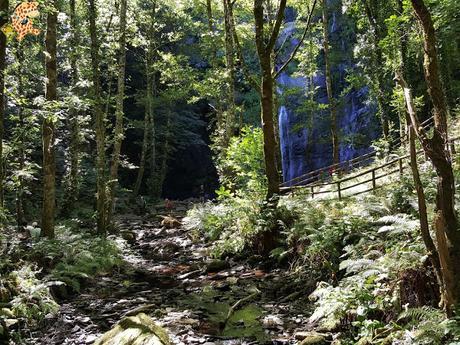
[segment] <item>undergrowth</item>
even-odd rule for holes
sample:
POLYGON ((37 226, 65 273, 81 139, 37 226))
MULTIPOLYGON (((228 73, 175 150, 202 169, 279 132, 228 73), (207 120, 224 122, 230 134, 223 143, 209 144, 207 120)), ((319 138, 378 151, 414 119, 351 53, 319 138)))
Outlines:
POLYGON ((81 282, 99 275, 110 273, 116 267, 122 264, 119 245, 114 240, 97 237, 83 232, 77 233, 72 231, 65 227, 59 227, 56 238, 52 240, 42 239, 33 244, 30 254, 31 258, 35 258, 39 260, 43 260, 51 266, 51 270, 47 278, 49 280, 55 280, 62 281, 75 292, 79 292, 81 287, 81 282))
MULTIPOLYGON (((219 202, 198 205, 187 214, 186 225, 212 242, 215 256, 224 256, 253 251, 260 236, 269 229, 275 229, 278 233, 278 246, 271 251, 271 257, 281 264, 288 262, 292 269, 309 276, 317 282, 317 288, 310 297, 315 309, 308 322, 318 330, 336 332, 338 344, 460 344, 460 326, 458 317, 449 319, 438 307, 439 299, 439 290, 419 229, 417 198, 410 173, 406 172, 399 180, 374 194, 342 200, 311 200, 306 193, 299 192, 280 198, 276 208, 266 208, 260 196, 235 192, 222 193, 219 202)), ((431 216, 436 193, 434 173, 429 163, 420 164, 420 171, 431 216)))
POLYGON ((0 255, 0 341, 10 338, 19 344, 23 331, 37 326, 46 316, 56 313, 59 309, 56 298, 65 298, 71 293, 79 292, 83 282, 101 275, 109 273, 122 264, 120 244, 111 239, 105 239, 93 236, 80 230, 66 226, 57 226, 56 231, 56 240, 41 239, 36 236, 36 229, 30 225, 28 229, 32 236, 31 242, 23 242, 15 241, 4 235, 0 238, 2 245, 0 255))

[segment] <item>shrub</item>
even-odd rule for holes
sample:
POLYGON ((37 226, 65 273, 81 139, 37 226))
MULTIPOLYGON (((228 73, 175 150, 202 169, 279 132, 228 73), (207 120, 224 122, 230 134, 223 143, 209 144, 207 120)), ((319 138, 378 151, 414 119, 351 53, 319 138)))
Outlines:
POLYGON ((56 239, 52 240, 45 239, 41 239, 33 245, 30 255, 36 260, 42 258, 48 263, 51 269, 48 280, 58 280, 63 282, 74 290, 78 292, 80 288, 81 281, 87 279, 96 275, 106 273, 122 263, 119 245, 110 239, 95 237, 86 233, 75 234, 67 228, 63 227, 59 227, 57 233, 56 239))
POLYGON ((265 195, 267 187, 267 183, 265 175, 265 169, 263 149, 263 133, 261 128, 244 127, 241 132, 241 136, 232 138, 228 147, 217 162, 217 166, 221 180, 221 183, 224 188, 240 195, 252 195, 256 198, 261 198, 265 195))

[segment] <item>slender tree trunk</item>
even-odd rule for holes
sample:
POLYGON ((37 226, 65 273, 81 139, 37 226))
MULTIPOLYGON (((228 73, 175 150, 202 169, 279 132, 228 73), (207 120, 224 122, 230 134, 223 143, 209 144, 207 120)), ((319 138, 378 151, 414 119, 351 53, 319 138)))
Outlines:
POLYGON ((156 6, 156 0, 152 6, 153 6, 151 14, 151 21, 148 32, 149 42, 145 59, 146 87, 145 107, 144 124, 144 131, 142 149, 138 173, 133 192, 134 197, 138 195, 141 187, 145 172, 146 162, 149 151, 151 156, 151 173, 153 178, 154 173, 156 156, 155 147, 155 136, 153 100, 154 95, 155 72, 152 66, 155 52, 154 38, 155 32, 156 6))
MULTIPOLYGON (((157 149, 156 132, 156 128, 154 112, 154 105, 153 101, 157 94, 156 87, 156 72, 151 70, 151 79, 150 83, 149 88, 151 88, 150 93, 151 94, 149 103, 150 109, 149 114, 149 130, 151 138, 149 145, 149 149, 150 155, 149 159, 150 171, 150 176, 149 180, 151 185, 153 186, 156 177, 157 149)), ((154 188, 150 188, 150 192, 154 190, 154 188)))
POLYGON ((447 147, 448 140, 447 131, 447 119, 448 113, 445 96, 442 86, 440 77, 435 32, 431 15, 423 0, 411 0, 413 8, 422 27, 424 36, 424 71, 429 94, 433 105, 435 126, 432 138, 428 138, 419 125, 418 117, 411 116, 412 123, 427 155, 433 163, 438 177, 436 204, 436 213, 434 222, 440 262, 445 290, 443 294, 443 301, 446 311, 451 315, 460 301, 460 234, 454 200, 455 192, 455 183, 451 160, 447 147))
POLYGON ((225 40, 226 65, 227 73, 227 98, 226 135, 226 143, 228 144, 229 139, 236 133, 235 124, 236 120, 235 115, 236 111, 235 100, 235 82, 236 78, 235 63, 235 53, 233 36, 233 27, 232 23, 234 22, 233 15, 233 0, 224 0, 225 40))
POLYGON ((267 198, 271 198, 274 195, 279 193, 279 187, 280 179, 278 171, 278 166, 276 158, 278 146, 275 135, 274 122, 274 100, 273 96, 274 92, 274 78, 272 72, 272 51, 278 37, 281 24, 284 17, 284 12, 286 5, 286 0, 281 0, 277 16, 277 20, 272 31, 272 33, 267 43, 265 43, 264 30, 264 11, 263 0, 254 0, 254 11, 257 52, 261 69, 261 87, 260 91, 261 97, 261 114, 262 126, 264 137, 264 157, 268 187, 267 198))
POLYGON ((97 152, 96 166, 97 174, 97 230, 99 234, 106 234, 106 183, 105 168, 106 164, 105 147, 106 136, 105 123, 105 115, 102 104, 100 80, 100 57, 99 53, 100 45, 97 31, 96 20, 97 16, 95 0, 89 0, 89 27, 91 44, 90 48, 91 56, 92 74, 94 94, 94 119, 96 136, 97 152))
MULTIPOLYGON (((66 199, 65 212, 72 210, 79 195, 79 183, 80 155, 80 137, 79 110, 73 107, 70 111, 70 145, 69 149, 70 153, 70 163, 69 182, 66 199)), ((80 44, 80 39, 77 14, 76 13, 76 0, 70 0, 70 15, 71 37, 71 43, 75 50, 80 44)), ((74 94, 78 94, 78 88, 77 86, 79 78, 78 61, 78 55, 73 51, 70 56, 70 62, 72 85, 72 91, 74 94)))
POLYGON ((108 225, 112 226, 113 219, 115 191, 118 184, 118 169, 119 165, 121 148, 124 137, 124 130, 123 126, 124 110, 125 85, 126 65, 126 22, 127 0, 122 0, 121 3, 120 15, 119 42, 119 49, 118 78, 116 109, 115 113, 116 117, 114 136, 114 141, 111 166, 110 170, 109 197, 108 201, 107 222, 108 225))
MULTIPOLYGON (((3 140, 5 108, 6 108, 5 99, 5 79, 6 57, 6 53, 7 39, 3 31, 0 30, 0 208, 3 208, 4 204, 4 185, 3 152, 3 140)), ((9 0, 0 0, 0 27, 8 23, 9 17, 9 0)))
MULTIPOLYGON (((16 128, 17 132, 18 146, 18 167, 21 172, 25 169, 25 143, 24 136, 26 129, 24 118, 24 110, 22 104, 18 111, 18 116, 19 122, 16 128)), ((24 208, 24 179, 21 173, 18 177, 18 184, 16 192, 16 218, 18 229, 18 231, 24 231, 24 225, 26 224, 24 208)), ((17 77, 18 85, 18 93, 20 97, 24 97, 23 66, 23 55, 22 44, 18 42, 18 46, 16 52, 16 58, 18 65, 17 77)))
POLYGON ((428 251, 428 255, 432 264, 438 283, 440 287, 440 291, 444 292, 445 288, 442 280, 441 267, 437 250, 430 233, 429 226, 425 193, 419 172, 417 159, 416 142, 415 144, 416 136, 415 129, 411 125, 411 117, 417 116, 415 113, 415 107, 413 98, 409 88, 408 89, 406 83, 401 76, 401 84, 405 89, 405 99, 407 106, 407 110, 410 112, 414 112, 410 115, 406 114, 406 118, 409 140, 410 164, 418 201, 418 205, 420 224, 420 229, 423 241, 428 251))
MULTIPOLYGON (((139 195, 140 188, 142 183, 145 171, 147 156, 149 149, 149 140, 151 143, 151 158, 154 163, 155 159, 154 128, 153 117, 153 86, 154 80, 148 61, 150 61, 148 58, 146 61, 146 73, 147 77, 146 96, 145 104, 144 127, 144 132, 142 148, 139 169, 135 185, 133 194, 135 196, 139 195)), ((153 163, 153 169, 155 166, 153 163)))
MULTIPOLYGON (((54 120, 52 115, 49 114, 44 117, 42 130, 43 146, 43 199, 42 222, 42 235, 50 238, 54 238, 55 196, 55 156, 54 152, 55 136, 54 120)), ((57 42, 57 16, 58 12, 55 7, 57 2, 53 1, 53 9, 48 13, 47 20, 47 27, 45 44, 46 46, 46 75, 47 79, 46 86, 46 99, 50 108, 53 109, 53 102, 57 101, 57 54, 56 50, 57 42)))
POLYGON ((171 104, 169 104, 166 112, 167 120, 166 118, 165 139, 163 149, 163 156, 162 154, 157 180, 157 193, 156 197, 161 197, 163 189, 163 185, 165 180, 168 167, 168 163, 170 146, 170 141, 171 127, 172 119, 171 104))
MULTIPOLYGON (((313 170, 313 147, 314 143, 313 139, 314 139, 313 135, 314 125, 314 117, 315 113, 312 108, 312 110, 308 112, 307 129, 308 130, 307 135, 308 135, 307 139, 306 150, 307 156, 306 158, 309 169, 313 170)), ((313 105, 314 103, 315 91, 315 87, 313 75, 309 76, 308 90, 310 104, 313 105)))
POLYGON ((325 60, 325 66, 326 86, 329 104, 330 117, 331 121, 331 132, 333 151, 333 164, 337 164, 340 162, 339 149, 339 140, 337 124, 337 110, 336 101, 333 93, 332 80, 332 75, 330 58, 329 47, 329 32, 328 13, 327 4, 326 0, 322 0, 323 33, 324 54, 325 60))
POLYGON ((380 40, 384 38, 378 23, 375 11, 368 2, 368 0, 361 0, 363 4, 365 13, 371 29, 372 43, 373 46, 371 55, 372 61, 372 69, 371 74, 374 80, 376 96, 379 110, 383 134, 385 139, 389 139, 389 120, 390 114, 389 103, 386 96, 385 79, 384 73, 380 65, 381 61, 383 61, 383 54, 380 45, 380 40))

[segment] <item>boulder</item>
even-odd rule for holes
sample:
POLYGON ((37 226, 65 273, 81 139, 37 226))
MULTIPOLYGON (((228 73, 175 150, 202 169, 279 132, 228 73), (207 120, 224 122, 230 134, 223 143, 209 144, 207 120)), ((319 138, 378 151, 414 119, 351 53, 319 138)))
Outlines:
POLYGON ((314 332, 301 332, 302 334, 299 333, 295 335, 297 339, 302 338, 304 339, 298 344, 303 345, 322 345, 327 343, 326 340, 326 335, 320 333, 314 332))
POLYGON ((94 345, 120 345, 124 344, 137 345, 173 345, 168 335, 164 329, 156 324, 150 317, 145 314, 141 313, 139 315, 127 317, 123 319, 109 331, 107 332, 95 341, 94 345))

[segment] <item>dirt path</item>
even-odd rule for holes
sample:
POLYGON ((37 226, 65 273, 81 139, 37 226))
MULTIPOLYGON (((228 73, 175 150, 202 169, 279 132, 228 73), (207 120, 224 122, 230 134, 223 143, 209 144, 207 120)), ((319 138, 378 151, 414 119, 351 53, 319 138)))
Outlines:
POLYGON ((245 261, 258 261, 253 258, 237 263, 231 262, 227 267, 224 262, 213 261, 208 257, 209 247, 203 241, 193 242, 184 228, 163 229, 158 222, 145 220, 135 216, 126 216, 120 219, 121 228, 126 237, 133 237, 122 253, 126 264, 120 272, 95 279, 75 298, 62 302, 59 315, 46 319, 40 330, 32 333, 27 343, 34 344, 92 344, 96 338, 106 331, 124 316, 145 312, 168 330, 175 344, 295 344, 295 332, 303 330, 310 312, 307 296, 313 285, 300 280, 286 271, 261 269, 255 264, 249 265, 245 261))

